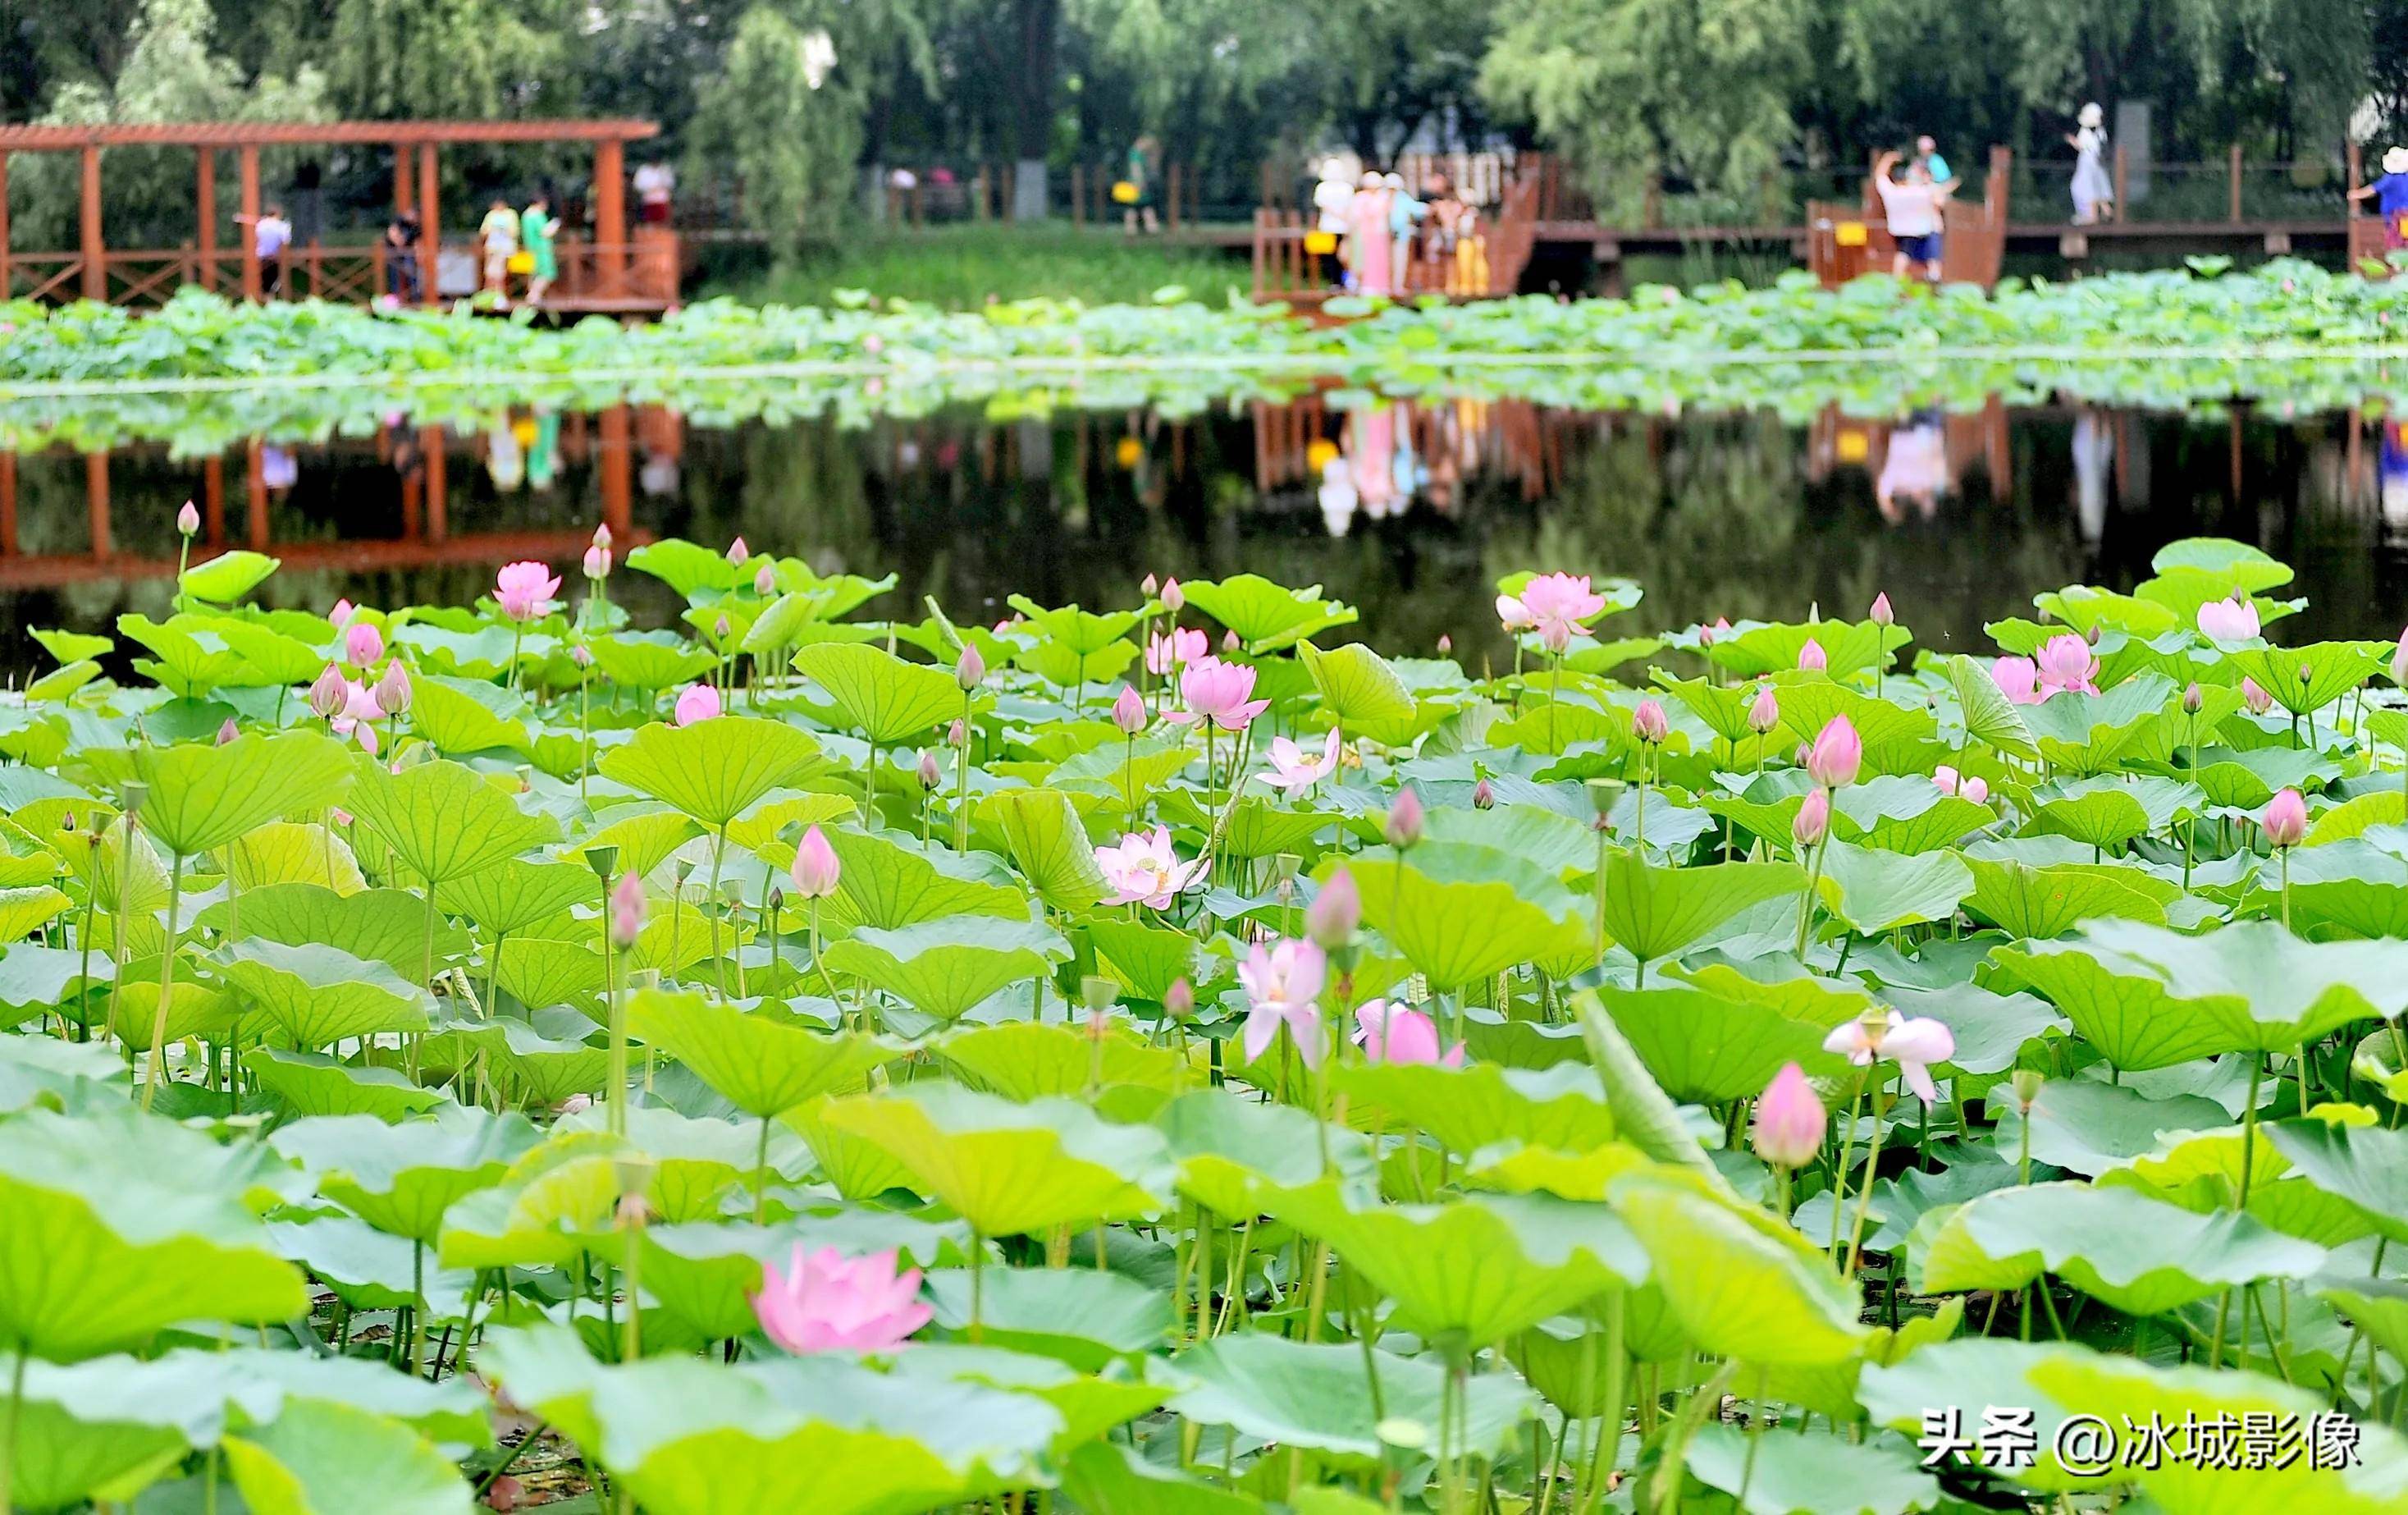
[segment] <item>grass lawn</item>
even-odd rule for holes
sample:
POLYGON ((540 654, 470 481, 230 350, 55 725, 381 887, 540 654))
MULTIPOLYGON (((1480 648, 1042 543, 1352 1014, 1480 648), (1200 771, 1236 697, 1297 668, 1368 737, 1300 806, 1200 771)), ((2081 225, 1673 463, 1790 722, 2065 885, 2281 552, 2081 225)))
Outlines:
POLYGON ((808 250, 794 263, 712 289, 755 302, 826 304, 839 289, 863 289, 881 298, 903 297, 957 309, 1033 296, 1076 297, 1090 304, 1149 301, 1164 286, 1180 285, 1206 304, 1223 304, 1230 289, 1244 294, 1250 282, 1249 265, 1240 253, 1215 249, 1165 245, 1161 240, 1054 224, 1032 228, 984 225, 934 228, 914 232, 873 232, 808 250))

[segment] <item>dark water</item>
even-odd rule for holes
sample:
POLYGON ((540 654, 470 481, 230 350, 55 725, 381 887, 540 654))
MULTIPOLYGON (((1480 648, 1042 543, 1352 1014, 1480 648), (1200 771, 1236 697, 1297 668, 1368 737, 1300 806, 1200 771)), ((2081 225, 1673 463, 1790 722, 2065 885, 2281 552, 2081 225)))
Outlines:
MULTIPOLYGON (((992 426, 974 413, 883 420, 852 430, 821 420, 704 430, 655 408, 563 417, 518 413, 476 435, 392 425, 375 435, 200 459, 127 448, 98 461, 61 448, 0 463, 0 651, 11 672, 39 664, 29 627, 108 628, 121 611, 165 615, 179 504, 214 499, 205 538, 277 553, 286 565, 262 594, 269 603, 322 610, 339 596, 380 605, 472 599, 508 558, 541 556, 569 573, 595 520, 610 517, 624 537, 676 536, 805 555, 824 570, 897 571, 900 587, 862 613, 917 618, 929 593, 957 614, 996 618, 1013 590, 1048 603, 1127 604, 1146 572, 1209 578, 1250 569, 1359 604, 1364 633, 1392 651, 1425 651, 1446 633, 1472 658, 1500 646, 1491 607, 1498 577, 1528 567, 1629 576, 1647 586, 1647 601, 1608 628, 1625 635, 1715 617, 1799 617, 1812 604, 1852 616, 1885 589, 1926 646, 1986 651, 1983 622, 2028 611, 2033 593, 2076 581, 2126 588, 2167 541, 2208 533, 2248 541, 2295 565, 2312 606, 2289 636, 2391 635, 2408 609, 2408 439, 2351 416, 2183 415, 2006 407, 1872 425, 1827 413, 1805 428, 1760 416, 1592 415, 1511 403, 1404 402, 1351 411, 1312 399, 1174 421, 1147 413, 1092 413, 992 426)), ((676 610, 665 589, 623 573, 617 596, 656 625, 676 610)))

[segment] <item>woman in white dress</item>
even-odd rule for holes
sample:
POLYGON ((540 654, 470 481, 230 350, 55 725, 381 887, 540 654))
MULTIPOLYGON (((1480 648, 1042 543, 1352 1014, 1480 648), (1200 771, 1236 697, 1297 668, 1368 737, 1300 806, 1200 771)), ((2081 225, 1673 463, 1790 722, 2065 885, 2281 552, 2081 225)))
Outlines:
POLYGON ((2101 107, 2094 102, 2084 105, 2078 116, 2078 131, 2065 138, 2076 150, 2077 158, 2071 184, 2075 224, 2087 225, 2112 216, 2114 195, 2114 184, 2102 162, 2107 141, 2101 107))

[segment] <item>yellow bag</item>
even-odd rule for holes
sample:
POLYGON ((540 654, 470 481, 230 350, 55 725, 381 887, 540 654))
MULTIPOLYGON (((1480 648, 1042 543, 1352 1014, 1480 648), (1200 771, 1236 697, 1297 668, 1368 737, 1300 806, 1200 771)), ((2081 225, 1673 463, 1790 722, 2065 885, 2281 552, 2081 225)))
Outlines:
POLYGON ((1113 182, 1110 192, 1111 199, 1118 204, 1132 205, 1138 203, 1140 197, 1140 188, 1134 182, 1125 180, 1113 182))
POLYGON ((1316 255, 1327 255, 1337 252, 1338 240, 1336 234, 1324 230, 1315 229, 1307 232, 1304 240, 1305 252, 1316 255))
POLYGON ((531 275, 537 267, 534 253, 521 250, 509 255, 506 267, 510 274, 531 275))
POLYGON ((1868 229, 1865 222, 1844 221, 1838 224, 1835 228, 1835 243, 1841 247, 1864 247, 1868 245, 1868 229))

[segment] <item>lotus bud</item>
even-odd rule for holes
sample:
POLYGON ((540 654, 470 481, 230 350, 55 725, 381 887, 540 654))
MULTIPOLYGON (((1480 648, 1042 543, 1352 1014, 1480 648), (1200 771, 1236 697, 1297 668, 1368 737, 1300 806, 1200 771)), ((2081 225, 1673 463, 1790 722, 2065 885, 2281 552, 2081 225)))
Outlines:
POLYGON ((335 630, 340 631, 347 626, 357 611, 349 599, 339 599, 330 610, 328 618, 335 630))
POLYGON ((784 891, 781 887, 772 885, 766 895, 765 903, 765 911, 773 920, 782 911, 786 897, 784 891))
POLYGON ((1861 740, 1846 715, 1833 717, 1817 736, 1809 753, 1805 767, 1816 783, 1826 788, 1842 787, 1855 781, 1861 768, 1863 755, 1861 740))
POLYGON ((1758 1099, 1753 1127, 1753 1145, 1758 1156, 1768 1163, 1796 1170, 1813 1161, 1823 1146, 1828 1126, 1828 1114, 1798 1063, 1785 1062, 1758 1099))
POLYGON ((2307 827, 2306 808, 2300 790, 2286 787, 2272 798, 2261 817, 2261 824, 2270 844, 2277 848, 2287 848, 2297 844, 2304 838, 2307 827))
POLYGON ((2390 663, 2390 671, 2396 685, 2408 688, 2408 629, 2403 629, 2401 635, 2390 663))
POLYGON ((71 810, 62 813, 61 829, 63 832, 72 834, 77 830, 78 823, 76 814, 71 810))
POLYGON ((381 634, 374 624, 364 621, 355 621, 345 630, 345 647, 347 658, 352 666, 365 669, 373 665, 381 658, 384 649, 381 634))
POLYGON ((614 539, 607 523, 597 524, 592 538, 592 546, 597 549, 608 551, 612 547, 614 539))
POLYGON ((917 767, 917 778, 924 790, 933 791, 941 785, 942 778, 935 753, 930 749, 924 749, 919 752, 917 767))
POLYGON ((2038 1069, 2017 1068, 2011 1076, 2009 1082, 2012 1094, 2020 1114, 2028 1115, 2045 1081, 2042 1074, 2038 1069))
POLYGON ((1828 834, 1829 820, 1829 790, 1817 787, 1807 791, 1793 824, 1793 837, 1801 850, 1822 844, 1828 834))
POLYGON ((216 738, 216 743, 221 746, 231 743, 236 739, 238 732, 236 722, 229 716, 222 725, 216 738))
POLYGON ((396 714, 406 712, 412 703, 414 689, 411 679, 397 659, 388 665, 373 688, 372 694, 378 707, 388 714, 396 714))
POLYGON ((176 518, 178 530, 183 537, 190 538, 197 534, 201 526, 201 517, 194 502, 188 499, 181 507, 176 518))
POLYGON ((584 552, 582 559, 582 571, 590 580, 600 581, 608 577, 612 569, 613 556, 609 548, 590 545, 584 552))
POLYGON ((734 539, 726 551, 725 559, 732 566, 740 567, 748 561, 751 556, 750 550, 741 535, 734 539))
POLYGON ((572 646, 570 655, 572 662, 580 669, 590 668, 593 664, 594 659, 592 652, 588 645, 580 642, 572 646))
POLYGON ((1475 809, 1485 811, 1493 808, 1495 801, 1494 792, 1490 782, 1484 775, 1476 782, 1472 795, 1472 803, 1475 809))
POLYGON ((1894 625, 1895 619, 1893 609, 1885 592, 1876 594, 1869 611, 1869 618, 1875 626, 1886 628, 1894 625))
POLYGON ((2298 673, 2298 679, 2303 689, 2313 684, 2314 672, 2312 666, 2304 663, 2300 668, 2298 673))
POLYGON ((1425 815, 1424 807, 1415 790, 1408 785, 1399 790, 1387 814, 1383 829, 1384 838, 1391 846, 1400 849, 1410 848, 1419 841, 1423 833, 1425 815))
POLYGON ((2186 687, 2182 698, 2182 708, 2186 714, 2195 715, 2200 713, 2203 706, 2203 693, 2199 684, 2194 680, 2186 687))
POLYGON ((753 580, 753 590, 757 597, 767 598, 777 592, 777 584, 774 564, 765 560, 756 570, 753 580))
POLYGON ((1185 593, 1174 576, 1164 581, 1159 597, 1166 610, 1175 617, 1182 609, 1186 602, 1185 593))
POLYGON ((1166 992, 1163 1003, 1166 1016, 1172 1020, 1183 1021, 1193 1015, 1195 1001, 1194 990, 1187 978, 1182 976, 1174 980, 1166 992))
POLYGON ((2272 706, 2272 697, 2250 677, 2244 676, 2241 687, 2246 706, 2253 714, 2264 715, 2272 706))
POLYGON ((841 871, 839 860, 819 826, 815 824, 807 830, 798 848, 792 872, 797 897, 808 900, 822 899, 833 894, 837 889, 841 871))
POLYGON ((330 662, 308 689, 308 700, 310 710, 322 718, 331 719, 342 713, 348 702, 348 683, 337 667, 330 662))
POLYGON ((975 644, 966 642, 956 662, 955 676, 957 685, 966 693, 974 689, 985 679, 986 666, 975 644))
POLYGON ((713 636, 715 640, 724 643, 732 634, 732 625, 728 616, 723 613, 716 617, 713 626, 713 636))
POLYGON ((1780 717, 1779 703, 1772 685, 1767 684, 1760 686, 1747 712, 1747 722, 1749 729, 1759 736, 1768 734, 1777 727, 1780 717))
POLYGON ((1798 660, 1798 666, 1800 670, 1810 671, 1822 671, 1828 669, 1828 656, 1818 642, 1808 641, 1800 650, 1798 660))
POLYGON ((1158 595, 1159 583, 1154 573, 1149 572, 1142 579, 1140 586, 1141 595, 1151 600, 1158 595))
POLYGON ((1664 709, 1658 700, 1646 699, 1640 701, 1633 714, 1633 729, 1639 740, 1651 745, 1664 743, 1669 733, 1669 722, 1664 709))
POLYGON ((960 717, 955 717, 949 726, 947 735, 948 744, 956 749, 966 748, 968 741, 968 731, 966 721, 960 717))
POLYGON ((1713 626, 1701 624, 1698 632, 1700 648, 1710 648, 1713 643, 1718 633, 1713 626))
POLYGON ((1360 923, 1361 908, 1359 896, 1349 869, 1340 865, 1332 873, 1305 913, 1306 935, 1326 951, 1338 951, 1352 943, 1360 923))
MULTIPOLYGON (((1437 642, 1437 650, 1441 657, 1451 656, 1454 644, 1450 634, 1441 633, 1437 642)), ((2403 632, 2403 640, 2408 640, 2408 632, 2403 632)))
POLYGON ((1145 729, 1150 716, 1143 700, 1131 685, 1125 684, 1111 707, 1111 717, 1113 725, 1125 735, 1132 737, 1145 729))
POLYGON ((673 724, 681 729, 721 715, 723 708, 721 697, 716 687, 708 682, 696 682, 681 691, 674 706, 673 724))
POLYGON ((623 949, 632 946, 640 936, 643 928, 646 899, 640 877, 632 871, 622 876, 611 897, 611 940, 623 949))
POLYGON ((1228 654, 1234 654, 1240 649, 1240 643, 1238 636, 1233 628, 1225 632, 1221 644, 1223 651, 1228 654))

